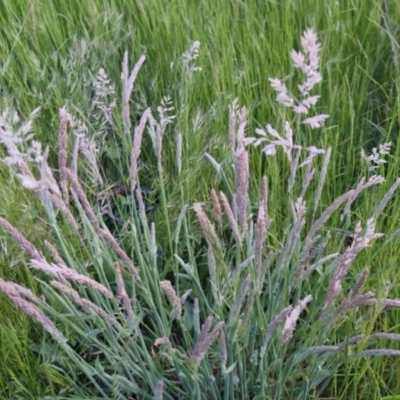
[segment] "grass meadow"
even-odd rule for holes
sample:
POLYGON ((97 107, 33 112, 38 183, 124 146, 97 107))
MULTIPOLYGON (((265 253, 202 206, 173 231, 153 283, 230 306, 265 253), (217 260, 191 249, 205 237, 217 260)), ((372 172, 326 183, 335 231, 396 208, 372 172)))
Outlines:
POLYGON ((400 399, 400 246, 400 200, 396 191, 400 168, 400 2, 388 0, 315 1, 115 0, 1 0, 0 9, 0 399, 276 399, 400 399), (314 129, 293 106, 293 100, 315 115, 330 115, 314 129), (294 64, 292 49, 302 52, 318 65, 305 68, 294 64), (295 98, 306 68, 307 88, 295 98), (318 37, 303 39, 310 28, 318 37))

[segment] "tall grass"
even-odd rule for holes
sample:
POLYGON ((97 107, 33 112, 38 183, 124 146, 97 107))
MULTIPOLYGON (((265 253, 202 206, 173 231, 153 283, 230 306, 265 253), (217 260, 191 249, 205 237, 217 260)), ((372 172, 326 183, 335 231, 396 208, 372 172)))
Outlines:
MULTIPOLYGON (((212 217, 205 211, 206 203, 185 204, 185 175, 187 171, 180 133, 175 132, 176 165, 163 165, 164 145, 170 130, 180 120, 168 97, 162 99, 155 118, 149 109, 143 112, 131 138, 130 97, 144 56, 130 69, 127 51, 123 56, 121 101, 114 98, 114 85, 102 69, 93 84, 95 88, 92 114, 86 117, 88 124, 101 127, 102 136, 91 135, 87 125, 63 107, 59 114, 58 169, 53 171, 48 162, 49 148, 44 149, 31 132, 37 109, 26 122, 20 122, 17 114, 6 110, 2 115, 0 137, 8 155, 6 163, 15 168, 17 178, 41 203, 56 241, 44 241, 48 256, 40 251, 4 218, 0 224, 30 258, 29 267, 50 275, 50 279, 38 278, 44 298, 13 282, 0 280, 1 289, 11 302, 41 324, 52 340, 46 340, 45 361, 66 378, 69 393, 86 398, 187 398, 286 398, 301 399, 327 393, 333 376, 350 361, 358 358, 398 356, 400 351, 380 346, 377 341, 399 341, 400 335, 375 330, 375 322, 383 310, 399 307, 400 300, 384 297, 380 300, 373 291, 364 291, 370 269, 364 269, 353 284, 345 280, 358 254, 383 234, 375 233, 376 221, 394 194, 400 180, 396 180, 365 223, 357 222, 351 236, 352 242, 343 250, 343 243, 330 241, 331 228, 325 226, 343 204, 340 221, 348 219, 352 205, 360 194, 386 181, 376 171, 385 161, 391 145, 384 144, 370 156, 362 152, 366 167, 372 167, 368 178, 362 170, 360 182, 321 210, 321 196, 324 190, 331 152, 303 143, 296 133, 322 127, 329 114, 319 114, 305 118, 320 99, 310 92, 322 79, 319 69, 320 47, 313 30, 306 30, 301 39, 301 52, 291 51, 293 66, 305 75, 297 98, 280 79, 269 79, 277 94, 277 102, 296 117, 293 124, 286 120, 282 136, 269 124, 265 130, 257 128, 255 138, 247 137, 248 111, 235 100, 230 106, 228 136, 234 177, 210 154, 206 155, 225 189, 211 191, 212 217), (286 192, 280 203, 284 216, 279 238, 271 233, 270 192, 274 175, 262 179, 258 201, 249 190, 250 171, 248 145, 265 145, 262 152, 287 166, 288 179, 281 190, 286 192), (157 236, 157 220, 151 221, 141 184, 145 172, 139 166, 142 142, 147 132, 155 156, 159 214, 163 215, 164 236, 157 236), (113 169, 99 168, 98 162, 107 163, 113 160, 104 148, 112 144, 112 135, 120 129, 121 134, 117 171, 129 175, 128 203, 123 208, 113 197, 115 193, 108 186, 113 169), (170 168, 180 180, 179 215, 170 207, 165 177, 170 168), (326 154, 319 175, 313 164, 321 154, 326 154), (310 198, 311 183, 315 178, 316 184, 310 198), (370 307, 372 311, 359 313, 360 308, 370 307), (61 220, 70 225, 70 229, 63 229, 61 220), (110 216, 108 224, 101 214, 110 216), (115 232, 115 224, 123 226, 115 232), (347 332, 341 329, 346 322, 347 332)), ((198 64, 200 43, 196 42, 183 54, 180 67, 190 83, 202 70, 198 64)))
MULTIPOLYGON (((167 129, 163 144, 163 173, 159 174, 152 136, 145 135, 139 168, 145 197, 148 218, 156 223, 157 240, 169 245, 157 250, 157 266, 161 279, 170 278, 179 268, 173 253, 191 252, 185 241, 176 239, 174 228, 182 206, 209 199, 208 193, 211 186, 224 191, 230 202, 229 189, 217 178, 209 159, 200 156, 207 152, 220 164, 232 189, 234 175, 229 166, 232 161, 227 134, 227 104, 237 96, 249 109, 249 133, 271 121, 277 128, 285 117, 273 100, 275 95, 269 87, 268 76, 286 76, 290 69, 289 50, 299 47, 298 33, 310 25, 317 27, 323 42, 324 80, 321 89, 320 111, 330 113, 329 129, 320 135, 310 132, 294 133, 301 136, 300 144, 333 149, 327 180, 329 184, 322 193, 318 214, 338 196, 356 185, 361 175, 360 145, 369 151, 380 143, 393 141, 394 154, 379 171, 386 176, 386 182, 358 198, 344 225, 339 225, 339 215, 332 217, 331 241, 327 245, 335 253, 360 218, 367 220, 397 176, 397 94, 398 68, 395 61, 399 12, 397 3, 363 2, 338 5, 334 2, 291 4, 286 7, 269 2, 249 4, 204 2, 200 4, 151 2, 129 4, 125 2, 98 2, 90 8, 72 0, 61 4, 36 1, 16 4, 1 4, 2 53, 1 85, 4 105, 16 107, 25 116, 40 104, 43 109, 34 123, 38 138, 52 146, 49 159, 53 166, 56 161, 58 110, 67 102, 67 109, 89 127, 89 132, 103 132, 123 143, 122 147, 114 146, 115 140, 104 141, 101 165, 105 170, 110 185, 120 180, 120 190, 129 187, 130 152, 131 138, 124 133, 122 121, 117 118, 112 136, 101 118, 93 113, 92 94, 94 78, 100 68, 105 68, 119 93, 120 60, 128 47, 132 63, 145 51, 147 60, 139 74, 132 100, 132 127, 136 126, 145 109, 155 109, 165 95, 171 95, 177 119, 167 129), (191 77, 181 65, 181 56, 195 39, 201 42, 198 64, 203 70, 191 77), (178 132, 182 134, 182 176, 177 172, 175 139, 178 132), (198 178, 197 168, 202 169, 202 179, 198 178)), ((258 195, 260 180, 265 173, 269 178, 269 214, 275 221, 270 228, 271 248, 277 250, 281 248, 283 231, 292 219, 289 205, 282 207, 282 199, 286 197, 288 169, 282 167, 282 159, 262 157, 259 151, 249 149, 251 177, 249 185, 253 205, 258 195)), ((380 391, 399 391, 390 371, 398 364, 382 359, 372 362, 347 361, 345 378, 339 376, 337 391, 344 396, 380 396, 380 391), (389 384, 382 384, 382 375, 389 384)), ((395 238, 384 245, 365 250, 354 270, 356 277, 364 263, 371 268, 369 283, 385 297, 389 280, 394 283, 390 293, 398 298, 394 281, 398 253, 395 238)), ((10 358, 4 358, 2 389, 6 397, 35 395, 39 389, 32 377, 37 364, 22 363, 23 368, 16 371, 10 358)), ((131 213, 132 198, 120 196, 109 206, 108 228, 128 252, 133 248, 129 224, 118 226, 117 218, 131 213)), ((34 236, 12 201, 2 202, 5 216, 24 231, 44 251, 41 238, 34 236)), ((69 262, 87 258, 87 249, 64 221, 56 221, 62 224, 60 235, 67 235, 73 254, 69 262)), ((378 231, 392 233, 396 228, 396 198, 393 198, 378 221, 378 231)), ((43 219, 43 210, 20 190, 6 191, 4 195, 34 205, 28 209, 35 221, 43 219)), ((21 259, 11 241, 5 237, 3 241, 13 248, 2 276, 7 279, 32 282, 22 274, 16 276, 6 267, 10 260, 21 259)), ((187 228, 181 220, 182 228, 190 232, 196 249, 201 246, 198 223, 192 217, 187 228)), ((26 330, 11 328, 22 340, 11 345, 19 353, 28 352, 26 330)), ((376 322, 384 330, 396 325, 396 313, 392 312, 376 322)), ((199 266, 199 280, 204 283, 208 272, 199 266)), ((205 259, 192 251, 192 255, 201 266, 205 259)), ((91 186, 88 195, 93 204, 96 188, 91 186)), ((7 189, 11 189, 8 174, 4 172, 7 189)), ((52 369, 52 380, 61 382, 52 369)), ((370 330, 375 319, 372 314, 370 330)))

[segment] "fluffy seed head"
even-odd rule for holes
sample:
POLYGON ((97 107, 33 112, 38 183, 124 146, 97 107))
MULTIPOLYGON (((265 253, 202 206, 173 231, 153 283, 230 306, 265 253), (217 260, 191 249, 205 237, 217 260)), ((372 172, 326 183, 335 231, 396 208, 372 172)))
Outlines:
POLYGON ((168 280, 164 280, 159 283, 159 284, 161 288, 164 292, 169 302, 173 308, 175 312, 175 318, 180 321, 181 321, 182 315, 182 307, 181 302, 179 298, 176 293, 175 289, 172 286, 171 282, 168 280))

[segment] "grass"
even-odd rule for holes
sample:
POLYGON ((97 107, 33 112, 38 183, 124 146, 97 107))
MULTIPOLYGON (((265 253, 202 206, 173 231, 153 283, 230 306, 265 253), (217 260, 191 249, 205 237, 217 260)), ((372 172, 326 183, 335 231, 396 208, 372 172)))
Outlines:
MULTIPOLYGON (((366 220, 397 177, 399 153, 397 142, 399 110, 398 94, 399 68, 397 59, 400 17, 400 7, 396 2, 358 1, 347 3, 305 1, 282 4, 278 2, 173 2, 152 1, 144 2, 98 1, 93 4, 70 1, 51 3, 37 0, 17 3, 3 1, 0 6, 1 42, 0 46, 2 107, 10 106, 26 116, 39 105, 43 109, 34 123, 37 139, 51 146, 50 162, 56 166, 58 111, 64 104, 87 124, 91 133, 101 132, 102 127, 98 120, 90 119, 93 81, 99 69, 103 67, 121 92, 120 74, 123 52, 129 49, 130 66, 145 52, 147 60, 139 74, 131 102, 131 116, 134 127, 144 110, 150 106, 154 112, 164 96, 170 95, 176 110, 177 120, 165 133, 163 148, 163 173, 159 174, 151 140, 146 136, 142 152, 141 186, 156 191, 160 205, 154 216, 148 217, 156 223, 158 241, 166 237, 169 242, 159 260, 160 279, 169 278, 177 265, 171 255, 183 249, 190 254, 190 245, 172 242, 170 235, 182 205, 208 200, 210 187, 225 190, 211 164, 204 155, 206 151, 221 164, 231 183, 234 175, 229 167, 232 159, 229 153, 227 106, 235 97, 249 109, 249 133, 269 122, 278 127, 287 117, 274 101, 275 95, 268 82, 269 77, 285 77, 291 70, 289 54, 292 48, 298 48, 300 32, 310 25, 317 30, 323 47, 322 61, 324 78, 318 110, 331 115, 325 131, 318 133, 304 129, 298 142, 319 147, 333 146, 333 153, 319 212, 338 196, 353 187, 365 172, 359 156, 361 147, 369 150, 379 143, 392 141, 392 153, 387 164, 378 171, 386 177, 386 183, 371 190, 353 205, 351 217, 341 226, 336 215, 332 222, 333 249, 349 234, 358 220, 366 220), (181 65, 181 56, 195 39, 201 42, 197 64, 204 70, 188 78, 181 65), (182 132, 183 166, 184 178, 177 173, 175 159, 175 133, 182 132)), ((2 349, 4 363, 0 364, 0 387, 3 398, 35 398, 54 395, 57 388, 66 386, 56 369, 49 366, 44 355, 38 358, 28 343, 43 343, 42 333, 12 306, 2 297, 2 308, 8 324, 3 333, 8 342, 2 349), (38 381, 38 371, 47 370, 48 379, 38 381)), ((398 359, 380 358, 369 361, 348 360, 326 391, 337 398, 378 398, 391 393, 400 393, 399 383, 392 377, 399 365, 398 359)), ((270 246, 276 250, 281 246, 282 233, 290 218, 289 208, 281 205, 287 200, 286 181, 289 170, 282 157, 267 158, 255 149, 250 149, 251 201, 256 202, 261 178, 265 173, 269 179, 269 215, 277 222, 270 227, 270 246)), ((2 175, 2 215, 19 227, 40 249, 48 227, 43 223, 41 235, 37 235, 36 221, 46 218, 38 203, 20 189, 5 169, 2 175), (21 219, 21 203, 29 216, 21 219)), ((382 246, 374 246, 358 258, 348 285, 366 265, 372 270, 367 284, 384 296, 390 281, 390 297, 400 297, 397 287, 398 242, 394 240, 382 246)), ((118 168, 106 170, 110 181, 128 185, 129 159, 123 156, 130 146, 120 124, 112 134, 115 141, 126 141, 123 151, 110 140, 106 143, 105 156, 110 164, 118 161, 118 168)), ((10 272, 10 265, 26 264, 14 244, 4 235, 2 240, 10 249, 2 263, 1 277, 41 290, 29 271, 20 267, 10 272)), ((394 197, 378 221, 377 230, 389 236, 398 228, 398 200, 394 197)), ((378 317, 372 313, 367 331, 380 330, 395 332, 400 317, 397 310, 378 317)), ((192 245, 199 251, 201 242, 198 223, 194 220, 187 227, 192 245)), ((342 335, 356 326, 357 318, 353 315, 343 327, 342 335)), ((82 243, 78 242, 73 259, 86 258, 82 243)), ((129 230, 114 233, 129 247, 129 230)), ((60 236, 74 237, 65 226, 60 236)), ((201 267, 201 254, 191 254, 201 267)))

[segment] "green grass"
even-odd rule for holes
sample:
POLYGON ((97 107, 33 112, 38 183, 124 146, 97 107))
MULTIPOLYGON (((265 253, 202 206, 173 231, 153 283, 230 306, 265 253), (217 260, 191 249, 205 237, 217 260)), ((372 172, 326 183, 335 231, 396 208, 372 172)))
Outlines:
MULTIPOLYGON (((31 319, 14 307, 10 307, 10 303, 2 296, 0 300, 1 311, 0 316, 0 324, 2 328, 0 332, 0 372, 2 376, 0 383, 0 397, 10 399, 36 399, 45 394, 56 396, 55 387, 64 382, 63 378, 55 369, 49 368, 48 363, 43 359, 40 349, 43 335, 41 325, 33 323, 31 319), (34 351, 35 342, 38 349, 34 351)), ((6 216, 13 224, 25 226, 24 233, 33 238, 33 242, 39 243, 47 234, 47 227, 42 223, 44 215, 37 212, 37 202, 27 195, 26 191, 22 191, 13 183, 7 167, 1 166, 1 174, 3 185, 0 195, 0 199, 2 206, 2 216, 6 216)), ((26 266, 26 257, 23 256, 10 238, 1 235, 1 256, 0 261, 1 277, 6 280, 23 282, 35 292, 41 293, 31 271, 26 266)))
MULTIPOLYGON (((172 96, 178 118, 175 130, 182 133, 185 180, 176 173, 174 131, 168 129, 164 142, 164 179, 167 209, 170 215, 177 216, 182 204, 208 200, 210 187, 219 188, 220 183, 211 164, 203 155, 208 152, 229 171, 231 159, 228 155, 227 106, 235 97, 250 110, 249 133, 269 123, 280 127, 285 116, 274 100, 275 94, 269 85, 268 77, 285 77, 291 71, 290 50, 299 46, 298 38, 305 28, 312 27, 318 32, 322 48, 323 81, 318 109, 331 115, 325 132, 303 130, 299 142, 320 147, 333 146, 333 155, 320 208, 355 185, 364 172, 359 155, 361 147, 370 149, 379 143, 393 141, 392 153, 388 163, 380 171, 388 181, 364 195, 353 206, 350 224, 340 226, 338 241, 359 219, 366 220, 397 176, 400 167, 398 142, 400 69, 398 60, 400 35, 400 4, 392 0, 389 15, 378 0, 345 2, 304 0, 300 2, 258 1, 145 1, 107 0, 94 2, 73 0, 54 2, 39 0, 13 2, 5 0, 0 3, 0 107, 10 106, 26 116, 39 105, 43 109, 33 125, 38 139, 51 146, 50 160, 55 164, 57 150, 58 110, 64 105, 87 122, 93 133, 98 128, 94 122, 85 120, 91 107, 93 77, 103 67, 120 90, 120 74, 123 51, 129 50, 130 66, 145 52, 147 60, 139 74, 131 104, 133 124, 146 107, 155 109, 165 95, 172 96), (203 70, 189 80, 180 68, 180 57, 195 39, 201 42, 198 64, 203 70)), ((3 336, 0 361, 0 395, 4 398, 35 398, 54 394, 62 384, 62 378, 31 349, 28 343, 43 341, 41 330, 1 297, 3 336)), ((326 392, 341 399, 378 399, 385 395, 400 392, 400 383, 392 377, 400 367, 400 360, 380 358, 365 362, 350 360, 326 392)), ((252 148, 251 152, 251 197, 256 200, 261 177, 267 173, 270 184, 269 212, 274 220, 271 237, 279 237, 289 217, 288 209, 281 204, 287 201, 286 184, 288 169, 279 158, 268 159, 252 148)), ((34 224, 43 217, 28 195, 24 195, 4 168, 1 178, 1 214, 21 229, 36 244, 46 237, 46 225, 41 226, 39 237, 34 224)), ((387 282, 391 282, 390 297, 400 297, 397 260, 400 256, 397 239, 382 248, 375 246, 358 259, 354 276, 366 265, 372 270, 368 285, 384 294, 387 282)), ((38 289, 30 271, 26 270, 20 252, 5 235, 0 235, 9 250, 1 261, 0 274, 4 279, 17 281, 38 289)), ((141 179, 142 186, 157 190, 161 186, 151 144, 147 137, 142 153, 144 164, 141 179)), ((393 198, 378 222, 377 231, 390 235, 399 227, 399 199, 393 198)), ((399 311, 393 311, 376 320, 376 325, 397 332, 400 321, 399 311)), ((168 230, 164 212, 161 207, 154 216, 159 238, 163 238, 168 230)), ((116 180, 127 183, 127 176, 112 176, 116 180)), ((123 138, 122 128, 114 135, 119 141, 123 138)), ((172 268, 168 263, 161 274, 166 275, 172 268)), ((127 172, 127 164, 115 170, 127 172)), ((339 226, 337 214, 331 225, 339 226)), ((198 228, 195 223, 194 237, 198 228)))

